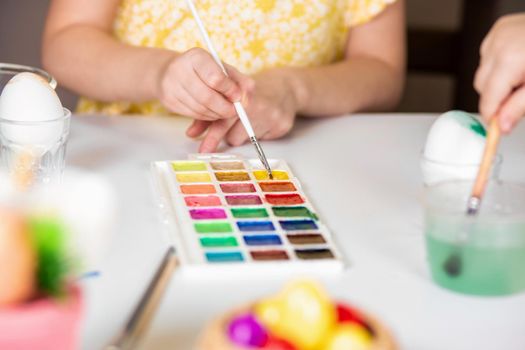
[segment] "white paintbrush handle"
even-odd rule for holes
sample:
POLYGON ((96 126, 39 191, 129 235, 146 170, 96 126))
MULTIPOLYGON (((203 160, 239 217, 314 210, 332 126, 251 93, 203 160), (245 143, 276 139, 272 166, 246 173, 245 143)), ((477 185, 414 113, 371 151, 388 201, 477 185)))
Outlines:
POLYGON ((186 0, 187 4, 191 11, 203 38, 208 49, 208 50, 216 62, 221 68, 224 74, 228 76, 228 74, 215 48, 212 42, 200 16, 192 0, 186 0))
MULTIPOLYGON (((208 33, 196 8, 192 0, 186 0, 187 4, 191 11, 196 22, 202 37, 210 53, 214 59, 226 76, 229 76, 210 38, 208 33)), ((246 112, 244 108, 240 102, 234 102, 234 106, 239 117, 249 137, 255 137, 255 134, 246 112)))
POLYGON ((234 102, 234 106, 241 122, 243 125, 249 137, 255 137, 255 134, 253 129, 246 112, 244 108, 240 102, 234 102))

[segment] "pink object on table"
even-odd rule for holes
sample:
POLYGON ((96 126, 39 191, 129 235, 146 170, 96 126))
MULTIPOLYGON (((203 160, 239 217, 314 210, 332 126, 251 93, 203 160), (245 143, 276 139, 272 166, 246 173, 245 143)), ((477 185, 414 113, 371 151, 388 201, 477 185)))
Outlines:
POLYGON ((0 349, 27 350, 72 350, 78 348, 79 332, 83 310, 82 293, 78 287, 72 287, 69 296, 63 300, 56 300, 48 298, 39 299, 25 304, 14 307, 0 308, 0 349))

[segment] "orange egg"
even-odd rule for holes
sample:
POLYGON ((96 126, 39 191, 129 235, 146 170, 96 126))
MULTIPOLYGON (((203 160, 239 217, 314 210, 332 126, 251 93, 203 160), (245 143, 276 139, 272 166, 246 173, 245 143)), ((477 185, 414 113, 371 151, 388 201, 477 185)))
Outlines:
POLYGON ((29 300, 35 293, 37 260, 35 251, 25 223, 23 218, 12 211, 5 210, 0 208, 0 307, 19 303, 29 300))

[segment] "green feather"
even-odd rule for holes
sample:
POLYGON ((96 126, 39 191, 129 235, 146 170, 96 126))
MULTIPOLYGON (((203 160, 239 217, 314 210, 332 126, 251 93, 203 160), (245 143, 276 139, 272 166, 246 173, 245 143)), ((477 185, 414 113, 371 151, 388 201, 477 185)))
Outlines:
POLYGON ((57 218, 48 216, 36 216, 29 219, 30 232, 32 233, 37 253, 38 260, 37 277, 38 291, 47 295, 58 297, 65 293, 67 276, 70 270, 70 259, 68 258, 66 240, 66 231, 63 225, 57 218))

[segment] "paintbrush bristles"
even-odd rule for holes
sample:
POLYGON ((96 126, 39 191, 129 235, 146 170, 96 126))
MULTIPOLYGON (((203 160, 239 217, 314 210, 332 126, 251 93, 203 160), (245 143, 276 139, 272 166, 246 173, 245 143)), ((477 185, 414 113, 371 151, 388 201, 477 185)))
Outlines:
POLYGON ((473 188, 471 197, 481 199, 484 193, 489 177, 490 172, 497 150, 501 134, 499 125, 499 121, 496 116, 492 118, 490 123, 484 152, 479 170, 473 188))

